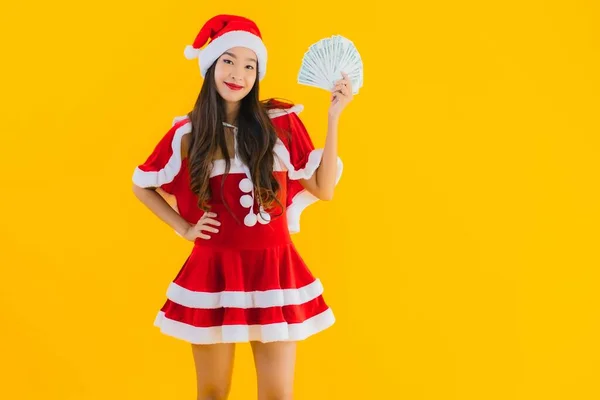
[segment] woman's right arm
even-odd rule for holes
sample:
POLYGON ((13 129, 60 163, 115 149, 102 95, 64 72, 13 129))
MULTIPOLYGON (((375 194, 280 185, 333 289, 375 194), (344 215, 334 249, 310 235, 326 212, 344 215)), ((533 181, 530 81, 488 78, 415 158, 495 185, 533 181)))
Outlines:
POLYGON ((210 212, 205 212, 197 223, 191 224, 180 215, 157 190, 173 195, 176 190, 175 185, 177 181, 176 176, 180 173, 182 162, 187 152, 188 142, 187 134, 191 133, 192 125, 188 118, 176 118, 172 126, 156 145, 146 161, 136 167, 132 178, 133 182, 133 192, 138 199, 159 218, 173 229, 179 235, 190 241, 194 241, 198 238, 208 239, 211 237, 202 231, 207 231, 215 233, 219 230, 208 224, 219 226, 219 222, 211 218, 217 215, 210 212))
POLYGON ((187 221, 153 188, 143 188, 133 184, 133 191, 136 197, 149 209, 158 217, 172 228, 179 235, 189 241, 194 242, 197 238, 206 239, 210 239, 211 235, 204 232, 219 233, 218 227, 222 224, 213 218, 217 216, 214 212, 207 212, 203 214, 199 221, 195 224, 191 224, 187 221))
POLYGON ((134 184, 133 187, 133 192, 138 199, 159 218, 173 229, 181 236, 185 236, 186 233, 193 225, 187 221, 178 213, 171 206, 154 188, 143 188, 134 184))

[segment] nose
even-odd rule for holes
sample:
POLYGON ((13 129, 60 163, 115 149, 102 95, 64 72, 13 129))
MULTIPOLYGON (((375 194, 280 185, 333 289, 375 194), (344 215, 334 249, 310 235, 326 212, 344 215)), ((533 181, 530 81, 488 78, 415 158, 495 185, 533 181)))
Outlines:
POLYGON ((232 79, 232 80, 236 81, 238 80, 242 80, 243 74, 243 67, 237 67, 236 65, 236 67, 232 69, 230 75, 232 79))

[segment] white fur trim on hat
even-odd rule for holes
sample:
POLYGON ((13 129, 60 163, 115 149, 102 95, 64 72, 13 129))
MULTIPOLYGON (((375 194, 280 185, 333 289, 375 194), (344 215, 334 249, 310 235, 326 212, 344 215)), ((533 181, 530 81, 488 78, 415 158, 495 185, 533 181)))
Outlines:
POLYGON ((240 30, 238 31, 231 31, 224 34, 211 41, 203 50, 194 49, 191 45, 186 47, 184 54, 188 59, 199 58, 199 64, 202 77, 204 77, 209 67, 226 51, 234 47, 245 47, 251 49, 256 53, 258 61, 259 80, 265 77, 267 66, 267 50, 261 38, 249 32, 240 30))

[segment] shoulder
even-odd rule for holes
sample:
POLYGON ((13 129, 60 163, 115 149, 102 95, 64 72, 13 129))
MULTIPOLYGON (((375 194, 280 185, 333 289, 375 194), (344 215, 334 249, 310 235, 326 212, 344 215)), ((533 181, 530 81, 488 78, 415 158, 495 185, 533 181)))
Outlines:
POLYGON ((280 140, 288 146, 295 136, 306 134, 306 129, 299 115, 304 109, 303 104, 296 104, 289 102, 285 102, 271 99, 266 104, 267 108, 267 112, 280 140))
POLYGON ((173 119, 171 125, 162 135, 157 145, 163 147, 171 147, 171 145, 176 143, 179 144, 183 137, 192 131, 192 125, 190 119, 186 116, 178 116, 173 119))
POLYGON ((290 116, 293 118, 297 118, 299 114, 304 110, 304 106, 300 104, 296 104, 286 108, 276 108, 268 110, 269 117, 273 120, 278 119, 282 117, 286 117, 290 118, 290 116))
POLYGON ((172 139, 171 140, 172 144, 177 144, 180 149, 180 154, 182 159, 186 157, 188 153, 190 138, 191 136, 187 134, 192 132, 192 124, 190 119, 188 115, 173 117, 172 125, 169 131, 169 133, 172 139))
POLYGON ((134 171, 133 180, 135 184, 141 187, 160 187, 169 193, 172 193, 173 188, 171 184, 181 169, 182 157, 181 147, 183 138, 192 131, 191 121, 186 116, 174 118, 169 129, 162 136, 150 153, 142 163, 138 164, 134 171))
POLYGON ((192 131, 192 123, 188 115, 184 115, 182 116, 178 116, 173 118, 172 125, 170 130, 175 132, 181 134, 182 136, 192 131))
POLYGON ((269 116, 273 123, 279 123, 283 122, 291 117, 296 117, 304 110, 304 106, 300 104, 295 104, 292 102, 280 100, 272 98, 263 102, 269 116))
POLYGON ((187 116, 181 116, 173 119, 169 128, 161 135, 150 153, 147 157, 145 162, 139 165, 138 169, 149 172, 162 170, 166 166, 176 165, 180 164, 182 157, 182 142, 187 135, 192 131, 192 126, 191 122, 187 116))
POLYGON ((292 171, 306 164, 310 155, 315 149, 313 142, 307 129, 299 115, 303 110, 304 106, 300 104, 286 103, 279 102, 268 110, 269 115, 277 133, 278 139, 274 147, 274 152, 287 168, 292 171))

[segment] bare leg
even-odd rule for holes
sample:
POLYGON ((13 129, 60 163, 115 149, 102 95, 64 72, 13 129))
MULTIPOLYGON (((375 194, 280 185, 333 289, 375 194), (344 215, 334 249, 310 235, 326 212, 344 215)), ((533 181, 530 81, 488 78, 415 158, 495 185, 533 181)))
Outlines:
POLYGON ((196 371, 197 379, 197 400, 223 400, 227 399, 231 385, 231 379, 233 371, 233 365, 235 350, 235 344, 192 345, 192 349, 196 371))
POLYGON ((296 355, 296 342, 274 342, 270 343, 252 342, 252 347, 257 375, 258 396, 258 400, 293 400, 293 389, 296 355))

